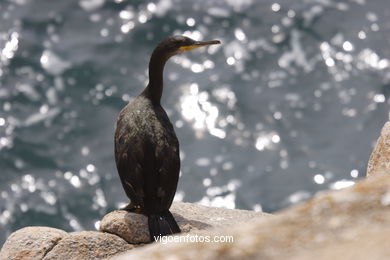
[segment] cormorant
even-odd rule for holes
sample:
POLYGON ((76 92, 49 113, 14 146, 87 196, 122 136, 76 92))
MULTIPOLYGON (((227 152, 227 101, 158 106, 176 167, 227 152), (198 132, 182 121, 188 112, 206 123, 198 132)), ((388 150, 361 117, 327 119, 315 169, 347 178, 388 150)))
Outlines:
POLYGON ((122 109, 118 117, 115 135, 115 160, 122 185, 130 201, 125 210, 147 215, 151 242, 158 236, 163 236, 181 232, 180 228, 169 210, 176 191, 180 168, 179 143, 170 120, 160 103, 163 89, 163 71, 166 61, 172 56, 200 47, 221 43, 217 40, 202 42, 196 41, 184 36, 173 36, 162 41, 153 51, 149 64, 149 83, 142 93, 122 109))

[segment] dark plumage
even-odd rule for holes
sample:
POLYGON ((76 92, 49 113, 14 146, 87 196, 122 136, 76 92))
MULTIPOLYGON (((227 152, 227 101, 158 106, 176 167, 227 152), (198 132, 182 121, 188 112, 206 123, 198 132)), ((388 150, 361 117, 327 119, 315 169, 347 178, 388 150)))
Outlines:
POLYGON ((143 92, 129 104, 123 108, 119 115, 115 135, 115 156, 117 168, 123 187, 131 202, 125 209, 131 211, 147 215, 149 220, 149 228, 151 240, 154 240, 154 236, 162 236, 181 232, 169 209, 176 191, 180 168, 179 143, 171 123, 166 113, 160 104, 163 87, 163 71, 166 61, 173 55, 199 47, 220 43, 219 41, 199 42, 183 36, 175 36, 162 41, 154 50, 149 63, 149 83, 143 92))

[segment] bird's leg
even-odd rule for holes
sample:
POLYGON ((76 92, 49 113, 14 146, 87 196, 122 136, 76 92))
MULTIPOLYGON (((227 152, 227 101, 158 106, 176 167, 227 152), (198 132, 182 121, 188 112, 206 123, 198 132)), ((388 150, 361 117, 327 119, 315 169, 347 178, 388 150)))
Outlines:
POLYGON ((129 204, 122 208, 120 209, 122 210, 129 211, 127 212, 132 212, 136 213, 141 214, 142 212, 141 206, 137 205, 135 205, 130 202, 129 204))

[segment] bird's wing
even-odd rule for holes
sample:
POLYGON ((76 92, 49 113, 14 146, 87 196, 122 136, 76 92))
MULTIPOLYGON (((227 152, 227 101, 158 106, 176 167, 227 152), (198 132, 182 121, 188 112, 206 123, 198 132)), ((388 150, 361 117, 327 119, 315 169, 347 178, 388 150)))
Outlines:
POLYGON ((173 127, 164 111, 162 111, 163 115, 166 119, 160 122, 164 125, 164 127, 170 134, 166 135, 164 142, 166 145, 159 146, 160 149, 155 150, 156 169, 158 173, 157 179, 159 184, 159 187, 163 187, 163 190, 157 189, 157 194, 161 199, 160 203, 163 209, 168 209, 172 203, 176 191, 180 170, 179 142, 174 131, 173 127))
POLYGON ((132 137, 123 133, 116 133, 115 140, 115 157, 117 169, 121 180, 122 185, 127 195, 131 201, 133 205, 143 206, 144 191, 143 190, 144 183, 142 173, 142 167, 138 158, 140 156, 142 156, 142 151, 138 151, 140 146, 136 144, 139 140, 138 141, 136 137, 132 137))
POLYGON ((164 187, 164 191, 162 191, 164 194, 161 201, 162 207, 168 209, 171 205, 175 195, 180 171, 180 161, 178 147, 177 143, 177 151, 171 151, 172 147, 167 148, 169 151, 164 151, 160 154, 157 154, 157 158, 156 158, 160 165, 158 172, 158 176, 160 187, 164 187))

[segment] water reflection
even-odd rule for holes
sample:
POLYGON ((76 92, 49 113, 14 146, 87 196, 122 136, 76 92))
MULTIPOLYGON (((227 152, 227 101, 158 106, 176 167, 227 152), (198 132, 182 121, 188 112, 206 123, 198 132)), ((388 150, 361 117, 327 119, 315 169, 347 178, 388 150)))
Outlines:
MULTIPOLYGON (((19 43, 19 34, 16 32, 12 32, 9 38, 10 38, 5 44, 5 45, 1 52, 1 63, 5 63, 7 62, 14 57, 16 51, 17 51, 19 43)), ((1 77, 1 73, 0 75, 1 77)))
POLYGON ((220 138, 225 138, 226 134, 224 130, 216 127, 217 121, 219 114, 218 108, 214 105, 208 101, 210 95, 206 92, 199 92, 198 86, 195 82, 189 87, 189 92, 187 96, 182 96, 181 101, 181 111, 183 116, 186 120, 195 122, 193 123, 194 129, 197 129, 199 134, 206 129, 208 130, 210 134, 220 138))

